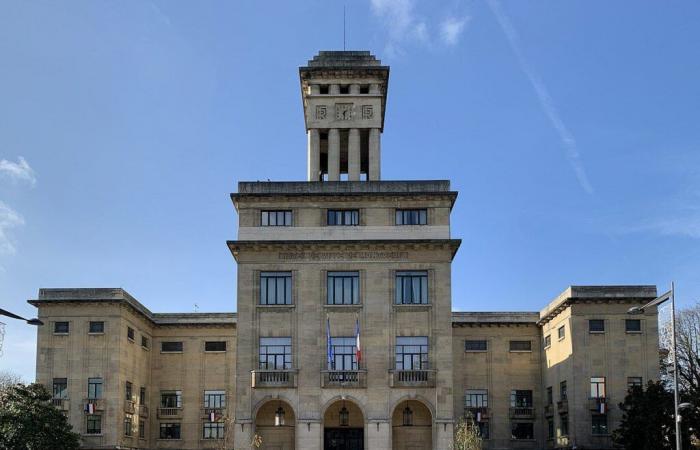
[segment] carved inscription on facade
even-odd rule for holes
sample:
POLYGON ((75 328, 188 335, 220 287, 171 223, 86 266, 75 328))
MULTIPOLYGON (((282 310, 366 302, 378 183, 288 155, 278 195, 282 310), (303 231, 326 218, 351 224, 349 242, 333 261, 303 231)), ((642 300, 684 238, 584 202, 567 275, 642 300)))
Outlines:
POLYGON ((326 119, 327 115, 327 106, 325 105, 317 105, 316 108, 316 119, 318 120, 322 120, 326 119))
POLYGON ((335 120, 352 120, 353 112, 353 103, 336 103, 335 106, 335 120))
POLYGON ((404 260, 408 258, 408 252, 402 251, 351 251, 349 252, 342 251, 338 252, 282 252, 278 253, 278 260, 285 260, 312 261, 334 261, 357 260, 404 260))
POLYGON ((362 108, 362 119, 372 119, 373 117, 373 106, 371 105, 363 105, 362 108))

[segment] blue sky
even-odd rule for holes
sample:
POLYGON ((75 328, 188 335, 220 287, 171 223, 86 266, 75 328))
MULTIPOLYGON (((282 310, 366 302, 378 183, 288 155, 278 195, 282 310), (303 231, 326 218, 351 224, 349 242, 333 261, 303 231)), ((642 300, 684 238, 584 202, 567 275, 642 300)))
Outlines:
MULTIPOLYGON (((459 197, 453 212, 452 234, 464 241, 453 265, 453 303, 459 310, 538 310, 569 284, 658 284, 663 290, 675 279, 681 305, 700 300, 700 27, 700 4, 691 1, 667 2, 358 0, 347 2, 347 49, 369 49, 392 67, 382 154, 384 179, 450 179, 459 197)), ((33 316, 36 310, 24 302, 42 287, 124 287, 154 311, 235 310, 236 266, 224 242, 236 236, 236 214, 228 196, 239 180, 302 180, 305 175, 305 140, 297 70, 320 49, 342 49, 342 1, 291 2, 171 1, 93 2, 3 1, 0 7, 0 305, 22 315, 33 316)), ((31 380, 34 375, 35 329, 9 318, 0 370, 12 370, 31 380)))

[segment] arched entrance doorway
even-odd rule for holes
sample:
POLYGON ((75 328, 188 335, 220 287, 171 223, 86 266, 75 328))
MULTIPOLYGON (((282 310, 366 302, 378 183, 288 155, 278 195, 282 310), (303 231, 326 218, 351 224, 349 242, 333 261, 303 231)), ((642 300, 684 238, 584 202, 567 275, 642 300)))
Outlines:
POLYGON ((295 450, 295 430, 296 418, 293 410, 290 405, 283 401, 277 400, 270 400, 261 406, 256 414, 255 423, 255 433, 262 438, 262 445, 258 448, 266 450, 295 450))
POLYGON ((364 450, 364 416, 358 405, 351 401, 342 399, 334 402, 327 407, 324 416, 324 450, 364 450))
POLYGON ((407 400, 399 403, 395 408, 392 415, 392 450, 432 450, 432 416, 430 411, 422 402, 415 400, 407 400))

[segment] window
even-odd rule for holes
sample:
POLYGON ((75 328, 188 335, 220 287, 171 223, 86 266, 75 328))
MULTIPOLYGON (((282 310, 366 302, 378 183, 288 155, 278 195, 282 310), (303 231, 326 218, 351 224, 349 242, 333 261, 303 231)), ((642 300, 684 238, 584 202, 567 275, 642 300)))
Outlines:
POLYGON ((65 321, 62 321, 58 322, 54 322, 54 333, 57 334, 68 334, 69 332, 69 322, 65 321))
POLYGON ((67 378, 53 378, 53 399, 67 399, 68 397, 67 382, 67 378))
POLYGON ((161 391, 160 408, 182 408, 182 391, 161 391))
POLYGON ((144 336, 141 336, 141 346, 144 348, 148 349, 149 347, 149 341, 148 337, 144 336))
POLYGON ((552 405, 553 403, 553 389, 551 386, 546 388, 547 404, 548 405, 552 405))
POLYGON ((470 352, 480 352, 487 351, 487 340, 465 340, 465 351, 470 352))
POLYGON ((568 414, 561 414, 560 417, 561 435, 564 436, 568 436, 569 432, 568 419, 568 414))
POLYGON ((509 344, 509 348, 511 352, 531 352, 532 350, 532 342, 530 341, 520 341, 512 340, 509 344))
POLYGON ((145 439, 145 420, 139 420, 139 438, 141 439, 145 439))
POLYGON ((88 378, 88 399, 98 399, 102 398, 103 383, 102 378, 88 378))
POLYGON ((488 421, 484 421, 482 420, 481 422, 477 422, 477 425, 479 429, 480 436, 484 439, 489 439, 489 423, 488 421))
POLYGON ((602 398, 606 398, 605 385, 605 377, 591 377, 590 386, 590 397, 595 399, 602 398))
POLYGON ((349 85, 341 85, 340 84, 339 89, 340 94, 349 94, 349 85))
POLYGON ((359 272, 328 272, 327 277, 327 303, 330 305, 340 305, 359 304, 359 272))
POLYGON ((488 408, 488 391, 483 389, 473 389, 471 390, 465 390, 465 408, 488 408))
POLYGON ((405 271, 396 273, 396 304, 428 304, 428 275, 427 271, 405 271))
POLYGON ((132 383, 128 381, 126 381, 125 390, 125 400, 132 401, 133 399, 132 395, 133 391, 132 393, 133 386, 132 388, 132 383))
POLYGON ((370 86, 366 84, 362 84, 364 85, 360 85, 360 94, 369 94, 370 88, 370 86))
POLYGON ((291 337, 261 337, 259 349, 259 368, 265 370, 286 370, 292 368, 292 358, 291 337))
POLYGON ((547 348, 551 346, 551 335, 546 335, 544 338, 544 348, 547 348))
POLYGON ((133 328, 129 327, 127 327, 127 337, 130 341, 134 341, 135 337, 135 332, 133 328))
POLYGON ((124 435, 127 436, 132 436, 133 431, 132 428, 133 417, 132 415, 127 413, 124 417, 124 435))
POLYGON ((180 439, 181 432, 181 427, 180 423, 160 423, 160 432, 159 439, 180 439))
POLYGON ((429 368, 428 347, 428 337, 422 336, 415 337, 396 337, 396 370, 424 370, 429 368))
POLYGON ((607 415, 603 414, 593 414, 591 422, 592 422, 592 435, 607 435, 608 433, 607 415))
POLYGON ((287 211, 282 210, 278 211, 261 211, 261 226, 292 226, 292 211, 287 211))
POLYGON ((554 420, 552 417, 548 417, 547 420, 547 438, 549 439, 553 439, 555 434, 554 420))
POLYGON ((566 381, 562 381, 561 383, 560 381, 560 400, 563 401, 567 400, 568 399, 567 388, 567 383, 566 381))
POLYGON ((331 337, 331 345, 333 356, 332 367, 329 367, 328 370, 349 371, 358 370, 358 366, 356 358, 356 337, 331 337))
POLYGON ((396 209, 396 225, 426 225, 427 221, 427 209, 396 209))
POLYGON ((261 272, 260 277, 260 305, 292 305, 292 276, 291 272, 261 272))
POLYGON ((533 408, 533 396, 531 390, 511 390, 511 407, 516 408, 533 408))
POLYGON ((321 84, 323 85, 319 85, 319 93, 322 94, 328 94, 329 92, 329 85, 325 84, 321 84))
POLYGON ((359 225, 359 210, 327 210, 327 225, 331 226, 350 225, 359 225))
POLYGON ((589 332, 592 333, 603 333, 605 330, 605 321, 602 319, 593 319, 589 320, 589 332))
POLYGON ((146 389, 145 387, 141 387, 139 391, 139 404, 144 405, 146 404, 146 389))
POLYGON ((225 424, 222 422, 203 422, 203 439, 223 439, 225 435, 225 424))
POLYGON ((558 339, 561 340, 565 338, 565 326, 562 326, 558 328, 558 339))
POLYGON ((104 322, 102 321, 90 321, 89 324, 89 333, 94 334, 99 334, 104 333, 104 322))
POLYGON ((641 328, 641 320, 639 319, 626 319, 625 322, 625 331, 629 333, 638 333, 642 331, 641 328))
POLYGON ((94 414, 86 416, 86 434, 101 434, 101 415, 94 414))
POLYGON ((511 423, 512 439, 519 440, 530 440, 534 439, 534 424, 531 422, 515 422, 511 423))
POLYGON ((204 408, 226 408, 226 395, 225 391, 221 390, 204 390, 204 408))
POLYGON ((404 410, 403 413, 403 418, 402 425, 405 426, 413 426, 413 412, 411 408, 407 406, 404 410))
POLYGON ((642 377, 628 377, 627 380, 628 389, 635 387, 641 387, 643 386, 642 377))
POLYGON ((165 342, 161 342, 161 352, 165 353, 172 352, 182 352, 183 350, 183 342, 179 341, 163 341, 165 342))
POLYGON ((208 352, 225 352, 226 350, 226 341, 206 341, 205 344, 205 351, 208 352))

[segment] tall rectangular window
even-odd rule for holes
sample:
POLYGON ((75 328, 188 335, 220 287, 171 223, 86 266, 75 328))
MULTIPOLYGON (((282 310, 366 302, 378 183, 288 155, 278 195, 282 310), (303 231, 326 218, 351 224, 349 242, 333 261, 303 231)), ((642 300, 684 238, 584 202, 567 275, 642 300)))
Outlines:
POLYGON ((180 423, 160 423, 160 430, 159 439, 180 439, 181 435, 181 427, 180 423))
POLYGON ((139 427, 138 432, 140 440, 141 439, 145 439, 145 420, 139 420, 139 427))
POLYGON ((53 378, 53 398, 58 399, 67 399, 68 397, 67 382, 67 378, 53 378))
POLYGON ((160 400, 160 408, 182 408, 182 392, 178 390, 176 391, 161 391, 160 400))
POLYGON ((563 401, 568 399, 567 386, 567 382, 565 381, 561 381, 560 384, 560 400, 563 401))
POLYGON ((530 440, 534 439, 534 424, 531 422, 511 422, 511 428, 512 434, 511 438, 515 440, 530 440))
POLYGON ((488 390, 482 389, 471 389, 465 391, 465 408, 488 408, 488 390))
POLYGON ((127 436, 132 436, 133 432, 132 426, 133 422, 133 417, 132 415, 127 413, 124 418, 124 435, 127 436))
POLYGON ((260 305, 292 305, 292 276, 291 272, 260 272, 260 305))
POLYGON ((99 334, 104 333, 104 322, 102 321, 90 321, 89 324, 89 333, 94 334, 99 334))
POLYGON ((558 328, 558 339, 561 340, 565 338, 565 326, 562 326, 558 328))
POLYGON ((605 398, 606 396, 605 381, 605 377, 591 377, 590 386, 590 397, 598 399, 599 398, 605 398))
POLYGON ((183 341, 162 341, 161 344, 161 353, 181 353, 183 350, 183 341))
POLYGON ((206 341, 205 344, 205 351, 208 352, 225 352, 227 347, 226 345, 226 341, 206 341))
POLYGON ((359 303, 359 272, 354 271, 352 272, 327 272, 327 304, 332 305, 347 305, 359 303))
POLYGON ((287 370, 292 368, 292 356, 291 337, 261 337, 259 348, 259 368, 262 370, 287 370))
POLYGON ((551 386, 546 388, 547 404, 548 405, 552 405, 553 403, 553 389, 551 386))
POLYGON ((69 332, 69 322, 65 321, 57 321, 59 322, 54 322, 54 333, 57 334, 68 334, 69 332))
POLYGON ((148 337, 144 336, 141 336, 141 346, 144 348, 148 349, 149 347, 149 341, 148 337))
POLYGON ((532 342, 528 340, 526 341, 514 340, 509 341, 509 348, 510 352, 532 352, 532 342))
POLYGON ((396 209, 396 225, 427 225, 427 209, 396 209))
POLYGON ((203 439, 223 439, 225 435, 225 422, 203 422, 203 439))
POLYGON ((226 408, 226 392, 222 390, 204 390, 204 408, 226 408))
POLYGON ((564 436, 568 436, 569 432, 568 415, 569 414, 561 414, 560 417, 561 435, 564 436))
POLYGON ((348 371, 357 370, 358 366, 356 358, 356 337, 331 337, 331 345, 333 352, 333 359, 332 366, 327 369, 329 370, 348 371))
POLYGON ((88 399, 102 399, 103 383, 102 378, 88 378, 88 399))
POLYGON ((531 390, 511 390, 511 407, 516 408, 533 408, 533 396, 531 390))
POLYGON ((487 340, 465 340, 465 352, 486 352, 488 347, 487 340))
POLYGON ((411 337, 396 337, 396 370, 424 370, 429 368, 428 337, 424 336, 413 336, 411 337))
POLYGON ((608 435, 608 426, 607 415, 603 414, 592 414, 592 435, 608 435))
POLYGON ((547 420, 547 438, 549 439, 553 439, 555 434, 554 420, 552 417, 548 417, 547 420))
POLYGON ((139 394, 139 404, 144 405, 146 404, 146 388, 144 387, 140 387, 139 394))
POLYGON ((544 338, 544 348, 549 348, 551 345, 551 335, 546 335, 544 338))
POLYGON ((641 328, 641 320, 639 319, 626 319, 625 322, 625 331, 629 333, 638 333, 642 331, 641 328))
POLYGON ((133 400, 132 393, 133 395, 133 390, 132 383, 128 381, 126 381, 125 388, 125 400, 131 401, 133 400))
POLYGON ((134 341, 135 337, 135 331, 133 328, 129 327, 127 327, 127 337, 130 341, 134 341))
POLYGON ((359 225, 359 210, 327 210, 327 223, 329 226, 352 225, 359 225))
POLYGON ((602 319, 593 319, 589 320, 589 332, 592 333, 603 333, 605 330, 605 321, 602 319))
POLYGON ((86 434, 101 434, 101 415, 96 414, 86 415, 86 434))
POLYGON ((402 271, 396 273, 396 288, 395 300, 396 304, 428 304, 428 271, 402 271))
POLYGON ((261 211, 261 226, 292 226, 292 211, 286 210, 271 210, 267 211, 261 211))

